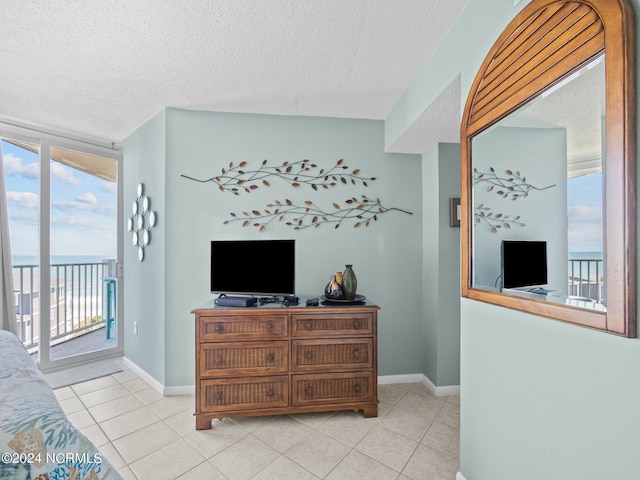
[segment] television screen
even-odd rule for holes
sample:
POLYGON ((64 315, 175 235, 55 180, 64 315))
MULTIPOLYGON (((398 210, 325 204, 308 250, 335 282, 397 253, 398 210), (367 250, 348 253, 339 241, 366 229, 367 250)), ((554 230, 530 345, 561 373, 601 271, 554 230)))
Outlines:
POLYGON ((515 288, 545 285, 547 284, 547 262, 546 241, 511 241, 503 240, 501 251, 502 265, 502 280, 503 288, 515 288))
POLYGON ((210 287, 212 293, 254 295, 295 295, 295 240, 217 240, 211 242, 211 277, 210 287))

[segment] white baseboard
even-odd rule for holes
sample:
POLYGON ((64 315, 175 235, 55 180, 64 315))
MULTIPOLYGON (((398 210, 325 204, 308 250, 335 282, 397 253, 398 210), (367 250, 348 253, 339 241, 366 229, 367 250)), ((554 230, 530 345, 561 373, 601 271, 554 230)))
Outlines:
POLYGON ((144 370, 125 356, 122 360, 124 365, 131 370, 137 375, 151 386, 155 390, 162 395, 165 387, 158 381, 144 370))
POLYGON ((382 384, 415 383, 423 383, 430 392, 437 396, 460 395, 460 385, 444 386, 437 386, 427 377, 423 374, 404 374, 400 375, 378 376, 378 384, 382 384))
POLYGON ((164 396, 192 395, 195 394, 195 385, 175 386, 170 386, 168 387, 162 384, 143 369, 126 357, 123 357, 123 363, 137 375, 151 386, 156 391, 164 396))
POLYGON ((457 472, 456 476, 456 480, 466 480, 466 479, 462 474, 461 472, 457 472))
MULTIPOLYGON (((378 384, 382 385, 389 384, 412 383, 423 383, 430 392, 437 396, 460 395, 460 386, 443 386, 439 387, 434 384, 423 374, 402 374, 400 375, 378 376, 378 384)), ((165 396, 191 395, 195 394, 195 385, 170 386, 166 386, 162 384, 143 369, 126 357, 123 357, 123 363, 159 393, 165 396)))
POLYGON ((423 381, 424 375, 422 374, 403 374, 399 375, 394 375, 378 376, 378 384, 389 384, 412 383, 419 383, 423 381))
POLYGON ((422 382, 428 390, 437 396, 460 395, 460 385, 442 386, 437 386, 427 377, 423 375, 423 379, 422 382))

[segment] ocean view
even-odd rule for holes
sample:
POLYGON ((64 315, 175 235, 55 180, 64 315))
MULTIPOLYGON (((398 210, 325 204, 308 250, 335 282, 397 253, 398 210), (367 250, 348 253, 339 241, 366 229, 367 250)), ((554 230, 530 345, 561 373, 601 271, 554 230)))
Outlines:
MULTIPOLYGON (((101 263, 106 259, 115 259, 115 256, 85 255, 76 255, 72 256, 60 255, 53 255, 51 258, 51 264, 55 265, 60 264, 96 263, 101 263)), ((38 266, 38 262, 39 260, 37 255, 13 255, 12 260, 13 266, 38 266)))
POLYGON ((569 252, 569 260, 602 260, 603 258, 602 252, 598 251, 589 251, 587 252, 569 252))
MULTIPOLYGON (((103 324, 106 289, 105 278, 113 276, 115 260, 99 255, 53 255, 51 259, 49 290, 51 332, 52 341, 98 328, 103 324)), ((39 322, 42 292, 38 255, 13 255, 12 259, 13 265, 13 282, 16 309, 21 339, 28 349, 34 347, 38 344, 40 327, 39 322)))
MULTIPOLYGON (((97 255, 87 255, 65 256, 52 256, 50 273, 51 277, 51 288, 56 287, 62 291, 72 293, 76 302, 81 298, 95 302, 99 302, 102 296, 103 278, 111 276, 108 266, 104 268, 102 265, 107 258, 97 255)), ((16 255, 12 257, 14 276, 14 289, 21 292, 38 292, 40 283, 38 257, 34 255, 16 255)))

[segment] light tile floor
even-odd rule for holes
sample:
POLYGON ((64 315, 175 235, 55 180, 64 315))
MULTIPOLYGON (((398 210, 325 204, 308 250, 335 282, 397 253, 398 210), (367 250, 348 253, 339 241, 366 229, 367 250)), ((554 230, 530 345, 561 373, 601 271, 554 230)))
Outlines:
POLYGON ((125 479, 152 480, 171 479, 252 480, 315 480, 319 479, 338 480, 358 479, 377 480, 454 480, 459 464, 459 396, 435 397, 421 384, 380 385, 378 391, 380 402, 378 417, 366 419, 354 412, 341 412, 227 419, 215 421, 213 430, 195 431, 194 396, 163 397, 127 368, 113 375, 55 390, 56 395, 73 424, 89 437, 125 479))

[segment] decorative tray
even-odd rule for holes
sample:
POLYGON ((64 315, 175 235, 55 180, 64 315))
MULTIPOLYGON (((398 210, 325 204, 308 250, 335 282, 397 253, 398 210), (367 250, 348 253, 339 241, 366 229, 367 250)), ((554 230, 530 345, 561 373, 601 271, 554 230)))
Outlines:
POLYGON ((324 296, 321 297, 323 303, 330 304, 354 305, 361 304, 366 300, 366 296, 356 294, 353 300, 341 299, 331 299, 324 296))

